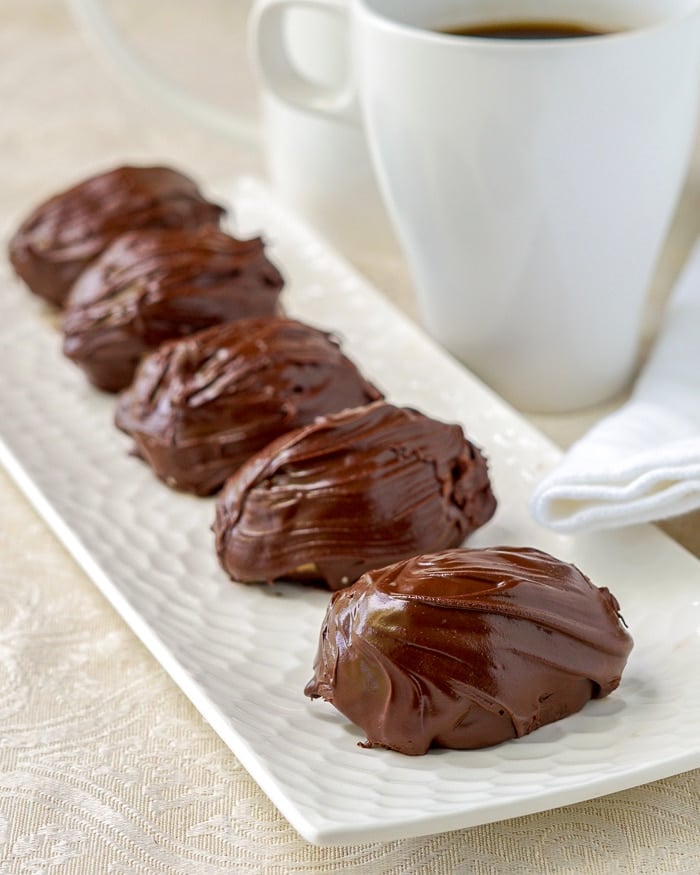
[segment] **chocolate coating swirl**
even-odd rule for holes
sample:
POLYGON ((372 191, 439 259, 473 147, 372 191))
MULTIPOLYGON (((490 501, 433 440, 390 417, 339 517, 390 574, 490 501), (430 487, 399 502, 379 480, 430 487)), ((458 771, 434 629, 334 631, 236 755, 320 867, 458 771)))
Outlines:
POLYGON ((139 454, 151 465, 159 477, 175 487, 202 495, 213 493, 247 459, 280 435, 314 421, 320 415, 370 403, 383 396, 363 377, 329 334, 296 321, 275 316, 231 322, 162 346, 143 360, 131 387, 120 396, 115 423, 133 436, 139 454))
POLYGON ((454 546, 493 515, 496 503, 490 487, 486 463, 478 449, 466 439, 460 426, 441 423, 418 412, 377 402, 367 406, 330 415, 280 438, 253 457, 228 480, 218 500, 214 530, 220 563, 233 579, 246 582, 298 577, 324 581, 333 590, 353 582, 362 572, 428 550, 454 546))
POLYGON ((416 557, 364 575, 355 585, 332 596, 322 628, 313 677, 304 691, 312 698, 323 697, 366 732, 368 746, 383 746, 411 755, 423 754, 432 746, 463 749, 483 747, 522 735, 577 711, 591 698, 604 697, 617 687, 633 642, 621 623, 618 602, 606 588, 597 589, 577 568, 536 549, 499 547, 489 549, 449 551, 416 557))
POLYGON ((192 180, 177 171, 164 167, 133 167, 125 166, 94 176, 51 198, 37 207, 25 220, 10 241, 9 252, 11 262, 16 272, 34 293, 59 306, 63 306, 71 286, 86 265, 97 257, 118 236, 126 231, 147 228, 195 228, 207 224, 217 224, 224 209, 206 200, 192 180))
POLYGON ((149 230, 125 234, 115 240, 96 262, 85 270, 72 289, 64 315, 64 353, 82 367, 95 385, 106 391, 118 391, 130 384, 141 357, 165 341, 189 335, 221 323, 247 317, 269 315, 276 311, 283 281, 278 271, 266 258, 262 239, 238 240, 211 226, 192 230, 149 230))

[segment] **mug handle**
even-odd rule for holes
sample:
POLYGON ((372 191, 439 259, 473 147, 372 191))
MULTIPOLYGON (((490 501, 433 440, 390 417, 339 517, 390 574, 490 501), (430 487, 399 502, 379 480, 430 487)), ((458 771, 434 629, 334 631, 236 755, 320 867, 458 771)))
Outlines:
POLYGON ((258 0, 251 15, 249 27, 250 52, 259 78, 266 89, 278 99, 299 110, 359 124, 360 117, 353 74, 350 69, 345 81, 336 89, 322 87, 301 75, 290 58, 284 33, 285 17, 291 9, 306 9, 332 14, 340 20, 349 38, 349 12, 347 0, 258 0))
POLYGON ((237 140, 252 147, 260 147, 261 136, 257 125, 251 120, 235 117, 211 104, 189 95, 160 74, 143 60, 120 34, 100 0, 68 0, 73 14, 87 38, 109 59, 112 65, 121 75, 125 70, 141 88, 162 103, 176 110, 193 121, 214 131, 237 140))

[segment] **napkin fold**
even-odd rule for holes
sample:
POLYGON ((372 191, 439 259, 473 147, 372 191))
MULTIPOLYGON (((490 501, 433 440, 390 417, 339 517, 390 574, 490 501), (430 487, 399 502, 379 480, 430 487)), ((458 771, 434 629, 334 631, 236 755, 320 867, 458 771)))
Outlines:
POLYGON ((576 533, 628 525, 672 517, 700 507, 700 244, 698 240, 667 305, 660 332, 628 402, 616 412, 602 420, 570 448, 559 465, 540 482, 531 496, 530 511, 535 520, 545 527, 564 533, 576 533))

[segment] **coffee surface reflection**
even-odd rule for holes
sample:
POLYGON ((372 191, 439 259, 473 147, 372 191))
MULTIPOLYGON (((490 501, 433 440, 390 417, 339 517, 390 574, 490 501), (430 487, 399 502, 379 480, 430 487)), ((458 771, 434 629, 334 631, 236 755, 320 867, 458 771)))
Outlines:
POLYGON ((592 37, 600 36, 611 32, 588 25, 565 21, 543 21, 513 20, 515 21, 475 23, 445 28, 440 28, 439 32, 456 36, 472 37, 507 40, 553 40, 592 37))

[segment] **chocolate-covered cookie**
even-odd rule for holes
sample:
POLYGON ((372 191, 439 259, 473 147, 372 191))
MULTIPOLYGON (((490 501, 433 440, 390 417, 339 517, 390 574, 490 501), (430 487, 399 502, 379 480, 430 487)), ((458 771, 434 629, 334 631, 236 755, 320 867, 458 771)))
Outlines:
POLYGON ((365 574, 355 585, 333 596, 323 623, 313 677, 306 688, 306 695, 327 700, 366 733, 366 746, 384 746, 411 755, 423 754, 432 746, 463 749, 488 746, 522 735, 580 710, 589 699, 605 697, 617 687, 633 643, 622 624, 617 601, 606 588, 598 589, 575 567, 536 549, 498 547, 478 550, 462 549, 420 556, 365 574))
POLYGON ((58 306, 62 306, 72 285, 86 265, 100 255, 115 238, 126 231, 147 228, 195 228, 207 224, 218 224, 223 208, 206 200, 191 179, 175 170, 164 167, 135 167, 125 166, 94 176, 43 202, 26 218, 10 241, 9 256, 16 272, 34 293, 58 306))
POLYGON ((276 313, 283 281, 278 271, 266 258, 262 239, 238 240, 211 226, 190 230, 149 230, 125 234, 115 240, 96 262, 83 272, 71 291, 64 314, 64 353, 83 368, 95 386, 107 391, 119 391, 131 383, 140 358, 167 340, 186 336, 224 322, 276 313))
POLYGON ((292 578, 324 581, 332 590, 346 586, 366 571, 415 554, 460 544, 468 534, 489 520, 497 506, 490 486, 486 463, 479 450, 465 438, 461 426, 445 424, 411 409, 401 409, 380 401, 328 416, 280 438, 254 456, 228 480, 218 500, 214 530, 220 563, 234 580, 248 582, 292 578))
POLYGON ((142 361, 132 385, 120 396, 116 417, 116 425, 133 436, 137 451, 153 468, 158 476, 174 487, 203 495, 212 493, 253 454, 284 433, 314 421, 320 415, 366 404, 382 397, 380 392, 365 380, 329 334, 302 323, 279 316, 235 321, 163 345, 142 361))

